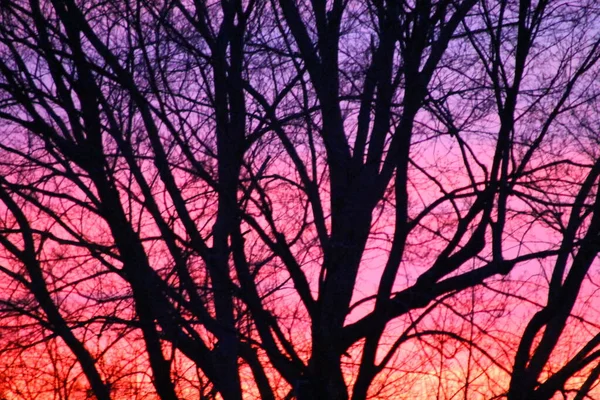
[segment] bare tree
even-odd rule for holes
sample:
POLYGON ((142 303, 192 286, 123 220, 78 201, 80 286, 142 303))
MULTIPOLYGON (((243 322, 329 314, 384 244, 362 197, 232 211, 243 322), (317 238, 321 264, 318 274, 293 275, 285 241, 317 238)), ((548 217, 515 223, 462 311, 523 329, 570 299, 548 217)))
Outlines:
MULTIPOLYGON (((465 398, 549 399, 558 393, 580 399, 593 395, 600 372, 600 328, 593 301, 600 228, 598 121, 600 34, 597 29, 600 11, 594 2, 514 1, 296 1, 4 0, 0 2, 0 152, 1 262, 0 317, 6 355, 32 354, 46 345, 56 392, 66 398, 257 398, 266 399, 465 398)), ((22 371, 36 371, 30 358, 24 358, 22 371)), ((7 384, 6 396, 21 395, 7 384)), ((46 385, 34 377, 30 385, 46 385)))

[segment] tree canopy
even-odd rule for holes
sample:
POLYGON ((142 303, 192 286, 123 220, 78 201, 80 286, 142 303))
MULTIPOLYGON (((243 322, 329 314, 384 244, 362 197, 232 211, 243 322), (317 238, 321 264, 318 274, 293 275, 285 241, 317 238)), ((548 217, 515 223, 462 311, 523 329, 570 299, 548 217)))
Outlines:
POLYGON ((7 399, 334 399, 503 399, 512 400, 587 399, 600 391, 600 315, 595 297, 600 287, 597 257, 600 247, 600 80, 600 9, 595 1, 469 0, 0 0, 0 395, 7 399))

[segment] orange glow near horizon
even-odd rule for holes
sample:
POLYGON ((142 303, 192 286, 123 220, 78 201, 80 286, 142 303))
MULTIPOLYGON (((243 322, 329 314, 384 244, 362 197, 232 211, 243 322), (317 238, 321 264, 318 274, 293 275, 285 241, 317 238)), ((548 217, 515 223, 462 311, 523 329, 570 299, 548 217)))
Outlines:
MULTIPOLYGON (((521 265, 507 277, 487 282, 489 290, 473 289, 445 299, 434 309, 416 310, 389 324, 378 354, 379 363, 397 339, 422 313, 428 313, 415 330, 406 333, 408 337, 372 385, 370 399, 449 399, 466 396, 470 399, 489 398, 490 394, 500 395, 507 389, 514 353, 523 325, 545 300, 546 286, 543 263, 521 265), (468 339, 471 344, 455 340, 459 336, 468 339), (530 302, 524 304, 519 299, 525 298, 530 302)), ((15 326, 26 326, 0 338, 0 347, 5 349, 0 362, 0 395, 7 399, 86 399, 90 395, 86 380, 76 361, 60 339, 40 340, 49 333, 40 329, 32 319, 15 321, 15 326), (29 348, 12 350, 9 345, 23 339, 29 340, 29 348), (12 337, 18 332, 20 339, 12 337)), ((125 298, 103 304, 91 302, 89 296, 102 297, 118 296, 129 291, 126 283, 113 272, 107 271, 76 248, 46 241, 40 259, 46 264, 55 288, 73 285, 64 298, 55 297, 64 312, 75 320, 110 314, 114 310, 119 318, 133 319, 130 301, 125 298)), ((124 325, 109 327, 101 320, 75 330, 90 352, 97 357, 100 368, 106 379, 113 383, 116 398, 139 399, 156 399, 140 333, 124 325)), ((361 302, 375 295, 380 270, 389 250, 383 237, 388 233, 390 222, 381 216, 373 228, 374 235, 364 254, 363 269, 355 294, 355 302, 359 303, 346 322, 351 323, 373 310, 370 302, 361 302)), ((310 355, 310 325, 297 316, 304 314, 292 288, 284 285, 273 296, 273 310, 284 322, 289 316, 288 337, 307 362, 310 355)), ((581 331, 600 319, 598 311, 589 305, 597 288, 591 279, 582 296, 576 317, 555 357, 555 366, 561 366, 592 334, 581 331)), ((172 374, 182 399, 192 399, 210 388, 210 383, 184 355, 165 345, 164 354, 173 361, 172 374)), ((168 271, 168 262, 163 258, 166 251, 152 220, 138 205, 130 209, 133 219, 140 219, 140 234, 148 238, 146 249, 156 269, 168 271)), ((76 217, 62 221, 86 234, 87 240, 108 245, 109 234, 101 219, 83 216, 71 210, 76 217)), ((361 353, 360 342, 351 348, 344 360, 348 386, 352 387, 361 353)), ((279 286, 289 278, 274 266, 272 270, 264 270, 263 288, 279 286)), ((259 398, 250 369, 240 364, 246 399, 259 398)), ((415 282, 420 267, 405 265, 403 280, 395 282, 398 291, 415 282)), ((282 399, 291 389, 273 368, 268 378, 282 399)), ((44 227, 57 237, 68 235, 65 229, 41 218, 34 221, 41 231, 44 227)), ((15 281, 1 280, 1 291, 11 290, 14 296, 27 296, 27 291, 15 288, 15 281)), ((319 260, 307 259, 305 267, 315 286, 318 274, 309 272, 311 268, 318 270, 319 260)), ((425 205, 436 199, 436 191, 420 191, 419 196, 425 205)), ((286 214, 293 196, 282 192, 282 213, 286 214)), ((18 272, 21 267, 7 256, 2 256, 13 271, 18 272)), ((538 230, 527 234, 542 237, 545 233, 538 230)), ((198 281, 205 279, 199 269, 198 281)), ((4 326, 11 324, 11 320, 4 319, 4 326)), ((426 256, 420 260, 426 265, 428 261, 426 256)), ((429 251, 435 251, 435 246, 428 245, 429 251)), ((257 250, 249 247, 249 255, 257 250)), ((162 204, 165 211, 171 205, 162 204)))

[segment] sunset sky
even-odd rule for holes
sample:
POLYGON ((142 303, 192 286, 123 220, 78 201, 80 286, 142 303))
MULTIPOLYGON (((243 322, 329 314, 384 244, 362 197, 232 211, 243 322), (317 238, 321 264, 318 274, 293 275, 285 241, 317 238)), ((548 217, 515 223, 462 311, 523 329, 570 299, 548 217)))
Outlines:
POLYGON ((421 399, 426 400, 580 400, 600 398, 600 317, 598 260, 600 229, 600 8, 595 0, 432 0, 428 1, 342 0, 0 0, 0 400, 222 399, 309 400, 421 399))

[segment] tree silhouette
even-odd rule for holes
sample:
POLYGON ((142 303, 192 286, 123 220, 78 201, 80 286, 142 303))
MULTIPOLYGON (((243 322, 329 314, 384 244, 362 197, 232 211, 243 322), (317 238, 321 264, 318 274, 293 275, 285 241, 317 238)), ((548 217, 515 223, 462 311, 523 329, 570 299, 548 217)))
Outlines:
POLYGON ((4 0, 0 1, 0 210, 0 330, 5 363, 0 387, 5 398, 34 398, 29 393, 53 393, 54 398, 267 399, 465 398, 550 399, 559 393, 577 399, 592 398, 600 373, 600 325, 593 298, 598 286, 595 260, 600 248, 600 154, 598 150, 600 10, 592 0, 570 3, 547 1, 224 0, 219 2, 170 0, 4 0))

